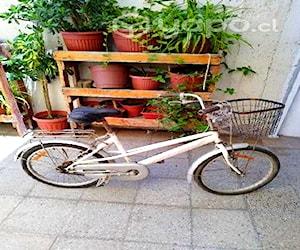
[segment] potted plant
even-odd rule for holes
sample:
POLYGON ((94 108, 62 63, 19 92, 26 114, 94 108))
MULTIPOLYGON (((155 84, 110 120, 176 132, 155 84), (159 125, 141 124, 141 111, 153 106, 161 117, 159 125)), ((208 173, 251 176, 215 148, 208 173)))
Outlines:
POLYGON ((99 88, 124 88, 127 86, 128 78, 128 69, 126 65, 110 63, 109 64, 103 63, 101 64, 97 64, 90 66, 90 71, 91 69, 92 76, 94 83, 93 82, 94 87, 99 88))
POLYGON ((121 105, 127 113, 127 116, 130 117, 135 117, 139 116, 144 108, 145 104, 146 106, 146 102, 145 100, 137 99, 125 99, 120 102, 121 105))
POLYGON ((113 40, 117 50, 121 52, 132 52, 155 51, 157 44, 157 37, 155 37, 155 33, 152 29, 151 25, 152 20, 158 11, 155 11, 145 7, 144 8, 130 7, 124 7, 120 9, 119 16, 111 21, 109 26, 109 30, 112 34, 113 40))
POLYGON ((10 114, 8 113, 10 113, 9 108, 9 106, 7 102, 4 97, 3 93, 0 90, 0 115, 10 114))
POLYGON ((105 30, 108 23, 118 15, 119 9, 116 0, 109 0, 105 1, 99 0, 75 0, 71 1, 67 0, 53 0, 49 1, 39 0, 19 0, 19 4, 16 6, 12 5, 7 13, 3 13, 2 16, 10 21, 17 20, 33 21, 41 27, 50 29, 54 33, 60 31, 66 46, 70 50, 74 50, 78 51, 83 50, 88 50, 95 51, 104 49, 103 45, 104 39, 103 31, 105 30))
POLYGON ((23 76, 29 77, 33 80, 41 83, 42 85, 44 101, 47 110, 39 113, 35 114, 33 118, 41 129, 52 130, 59 130, 68 127, 67 118, 67 112, 63 111, 52 110, 48 90, 48 82, 57 75, 57 66, 55 60, 46 52, 43 36, 43 29, 39 27, 33 26, 27 28, 31 29, 31 33, 21 33, 15 37, 13 41, 9 43, 10 47, 11 57, 7 59, 7 65, 9 65, 13 62, 19 62, 20 72, 23 76))
POLYGON ((196 66, 187 66, 183 67, 177 67, 171 68, 168 74, 169 74, 170 80, 170 86, 173 90, 190 91, 204 91, 203 89, 205 70, 206 69, 199 66, 195 67, 196 66))
POLYGON ((148 102, 147 105, 141 113, 142 114, 144 119, 163 119, 163 114, 160 113, 160 111, 159 107, 153 106, 151 106, 148 102))
POLYGON ((147 2, 151 4, 151 6, 159 5, 161 9, 153 19, 151 25, 152 29, 157 33, 155 36, 161 38, 158 40, 160 50, 161 52, 184 53, 217 53, 221 50, 224 51, 228 51, 230 46, 235 42, 244 42, 248 44, 242 37, 242 36, 231 31, 226 27, 223 24, 228 22, 237 16, 237 8, 230 7, 220 3, 212 3, 208 1, 202 4, 195 0, 184 0, 181 4, 174 0, 167 1, 159 0, 148 0, 147 2))
POLYGON ((179 99, 176 97, 164 97, 157 99, 152 99, 148 101, 147 105, 156 107, 157 108, 155 112, 160 114, 160 117, 158 119, 167 129, 168 131, 177 133, 180 136, 188 134, 192 134, 196 133, 200 131, 205 131, 209 128, 207 123, 205 119, 199 115, 198 110, 199 112, 199 103, 187 106, 183 105, 179 102, 175 101, 179 99))
POLYGON ((158 68, 154 69, 147 69, 147 70, 143 67, 133 67, 133 71, 131 71, 129 76, 131 79, 131 81, 133 89, 145 90, 149 90, 158 89, 162 83, 166 83, 167 74, 166 74, 164 70, 158 68))

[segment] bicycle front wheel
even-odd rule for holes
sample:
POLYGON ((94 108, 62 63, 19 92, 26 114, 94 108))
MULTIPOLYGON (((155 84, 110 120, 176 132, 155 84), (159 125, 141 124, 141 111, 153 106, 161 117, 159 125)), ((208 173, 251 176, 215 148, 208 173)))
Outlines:
POLYGON ((260 188, 273 180, 279 171, 280 163, 276 155, 269 151, 260 147, 248 146, 248 147, 240 149, 229 150, 229 159, 232 164, 242 172, 242 176, 238 174, 229 167, 225 161, 222 153, 213 156, 200 164, 194 171, 194 180, 196 184, 208 191, 219 194, 232 195, 243 194, 251 192, 260 188))
MULTIPOLYGON (((83 175, 68 173, 64 169, 72 163, 88 152, 88 147, 65 143, 44 143, 46 144, 41 144, 34 147, 25 152, 22 158, 21 162, 22 166, 26 173, 35 179, 41 182, 54 186, 71 188, 86 187, 96 184, 99 179, 89 178, 83 175)), ((97 153, 88 159, 99 158, 103 158, 102 155, 97 153)))

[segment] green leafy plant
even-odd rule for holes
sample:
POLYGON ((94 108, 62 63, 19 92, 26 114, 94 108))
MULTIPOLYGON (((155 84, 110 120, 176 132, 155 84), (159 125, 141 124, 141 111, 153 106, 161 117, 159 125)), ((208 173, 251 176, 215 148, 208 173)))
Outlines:
POLYGON ((10 22, 15 21, 15 22, 24 21, 31 21, 44 28, 49 28, 52 32, 67 31, 97 31, 105 29, 108 23, 121 13, 120 12, 116 0, 109 0, 105 1, 99 0, 71 0, 73 1, 65 0, 18 0, 18 5, 11 5, 7 12, 0 14, 0 18, 6 19, 10 22))
POLYGON ((252 66, 241 66, 243 67, 238 67, 234 69, 228 69, 228 73, 239 72, 240 72, 245 76, 252 74, 254 74, 257 72, 255 71, 250 67, 252 66))
POLYGON ((153 68, 151 67, 146 69, 145 67, 138 67, 132 66, 133 72, 132 70, 131 74, 136 75, 147 77, 150 76, 154 77, 152 79, 153 81, 157 81, 161 83, 166 84, 169 77, 168 73, 166 70, 159 68, 153 68))
POLYGON ((168 131, 177 133, 181 136, 189 134, 194 134, 194 133, 206 131, 208 129, 208 125, 204 119, 198 113, 199 108, 200 108, 198 104, 196 104, 185 106, 178 102, 176 97, 164 97, 157 99, 152 99, 148 101, 147 105, 157 107, 156 111, 162 114, 162 118, 158 120, 166 127, 168 131))
POLYGON ((146 1, 152 6, 159 5, 161 9, 152 21, 151 29, 155 30, 156 36, 160 38, 158 42, 160 45, 160 51, 165 52, 201 53, 203 51, 213 53, 218 53, 221 49, 225 54, 230 50, 230 46, 237 42, 243 42, 250 45, 242 36, 229 30, 228 25, 223 25, 229 23, 233 18, 237 17, 239 9, 219 3, 213 3, 208 1, 203 4, 198 3, 196 0, 184 0, 182 4, 180 4, 174 0, 167 1, 159 0, 150 0, 146 1))
MULTIPOLYGON (((156 43, 152 42, 157 38, 157 33, 153 28, 152 24, 153 20, 159 11, 148 8, 147 7, 139 8, 133 6, 129 7, 124 7, 120 8, 119 16, 116 18, 111 20, 110 24, 108 26, 108 31, 112 33, 117 33, 132 40, 148 50, 153 52, 158 49, 156 43)), ((155 61, 157 56, 153 55, 149 57, 149 61, 155 61)))
MULTIPOLYGON (((16 82, 17 81, 9 81, 10 89, 14 97, 18 103, 23 103, 21 104, 29 105, 27 101, 26 100, 29 94, 21 92, 16 82)), ((6 114, 8 115, 11 114, 11 109, 9 104, 5 98, 3 93, 0 90, 0 107, 4 109, 6 114)))
POLYGON ((19 80, 25 77, 28 77, 35 81, 41 82, 43 89, 43 94, 45 102, 46 107, 48 112, 48 117, 51 118, 51 111, 52 109, 49 96, 48 89, 48 82, 57 75, 58 70, 57 65, 55 61, 47 51, 45 45, 43 38, 43 29, 39 27, 33 26, 27 28, 30 29, 31 33, 21 33, 15 37, 13 41, 9 43, 11 55, 11 57, 4 60, 6 64, 6 69, 8 72, 9 80, 19 80))

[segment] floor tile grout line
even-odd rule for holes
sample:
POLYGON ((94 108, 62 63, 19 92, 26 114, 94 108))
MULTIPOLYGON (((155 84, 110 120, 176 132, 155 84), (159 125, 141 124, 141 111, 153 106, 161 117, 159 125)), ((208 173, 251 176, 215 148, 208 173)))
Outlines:
POLYGON ((246 209, 247 213, 248 212, 250 220, 256 235, 258 244, 259 245, 259 249, 263 249, 263 248, 262 244, 263 245, 261 237, 258 231, 256 226, 254 217, 252 211, 248 202, 247 195, 244 195, 243 198, 245 203, 246 209))
POLYGON ((131 205, 130 211, 128 219, 126 223, 125 230, 122 238, 123 242, 125 241, 127 236, 128 236, 130 223, 132 219, 133 215, 133 212, 136 205, 136 203, 138 192, 142 184, 142 182, 138 182, 135 193, 132 203, 130 203, 131 205))
POLYGON ((6 221, 11 214, 18 208, 16 207, 19 207, 22 202, 26 199, 26 196, 21 196, 22 198, 20 200, 12 210, 12 211, 9 212, 5 218, 1 221, 0 222, 0 230, 2 225, 5 221, 6 221))
POLYGON ((75 200, 77 199, 73 200, 76 201, 73 208, 70 211, 70 215, 68 219, 67 218, 67 223, 62 227, 62 231, 61 229, 63 235, 65 235, 66 231, 66 227, 70 224, 72 219, 74 216, 75 212, 74 212, 78 206, 78 205, 80 202, 80 200, 79 199, 75 200))
POLYGON ((191 222, 190 229, 190 235, 191 233, 190 240, 192 248, 194 247, 193 234, 194 236, 194 223, 193 212, 192 197, 192 187, 190 182, 189 187, 189 193, 190 209, 190 224, 191 222))

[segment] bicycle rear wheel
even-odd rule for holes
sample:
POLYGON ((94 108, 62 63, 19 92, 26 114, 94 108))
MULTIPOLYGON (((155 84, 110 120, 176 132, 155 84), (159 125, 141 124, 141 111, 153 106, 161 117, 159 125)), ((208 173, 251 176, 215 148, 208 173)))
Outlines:
MULTIPOLYGON (((64 169, 73 162, 82 156, 88 151, 88 147, 65 143, 54 143, 50 142, 52 143, 47 143, 38 145, 32 148, 25 152, 22 158, 21 162, 22 166, 26 173, 35 179, 41 182, 54 186, 71 188, 86 187, 96 184, 98 179, 89 178, 83 175, 67 173, 64 169)), ((102 155, 97 153, 88 159, 99 158, 103 158, 102 155)))
POLYGON ((223 157, 222 153, 213 156, 200 164, 194 171, 194 180, 197 185, 212 193, 232 195, 243 194, 251 192, 260 188, 273 180, 279 171, 280 163, 276 155, 269 151, 259 147, 249 146, 245 148, 232 150, 228 151, 230 156, 230 162, 244 174, 240 176, 227 165, 223 157))

